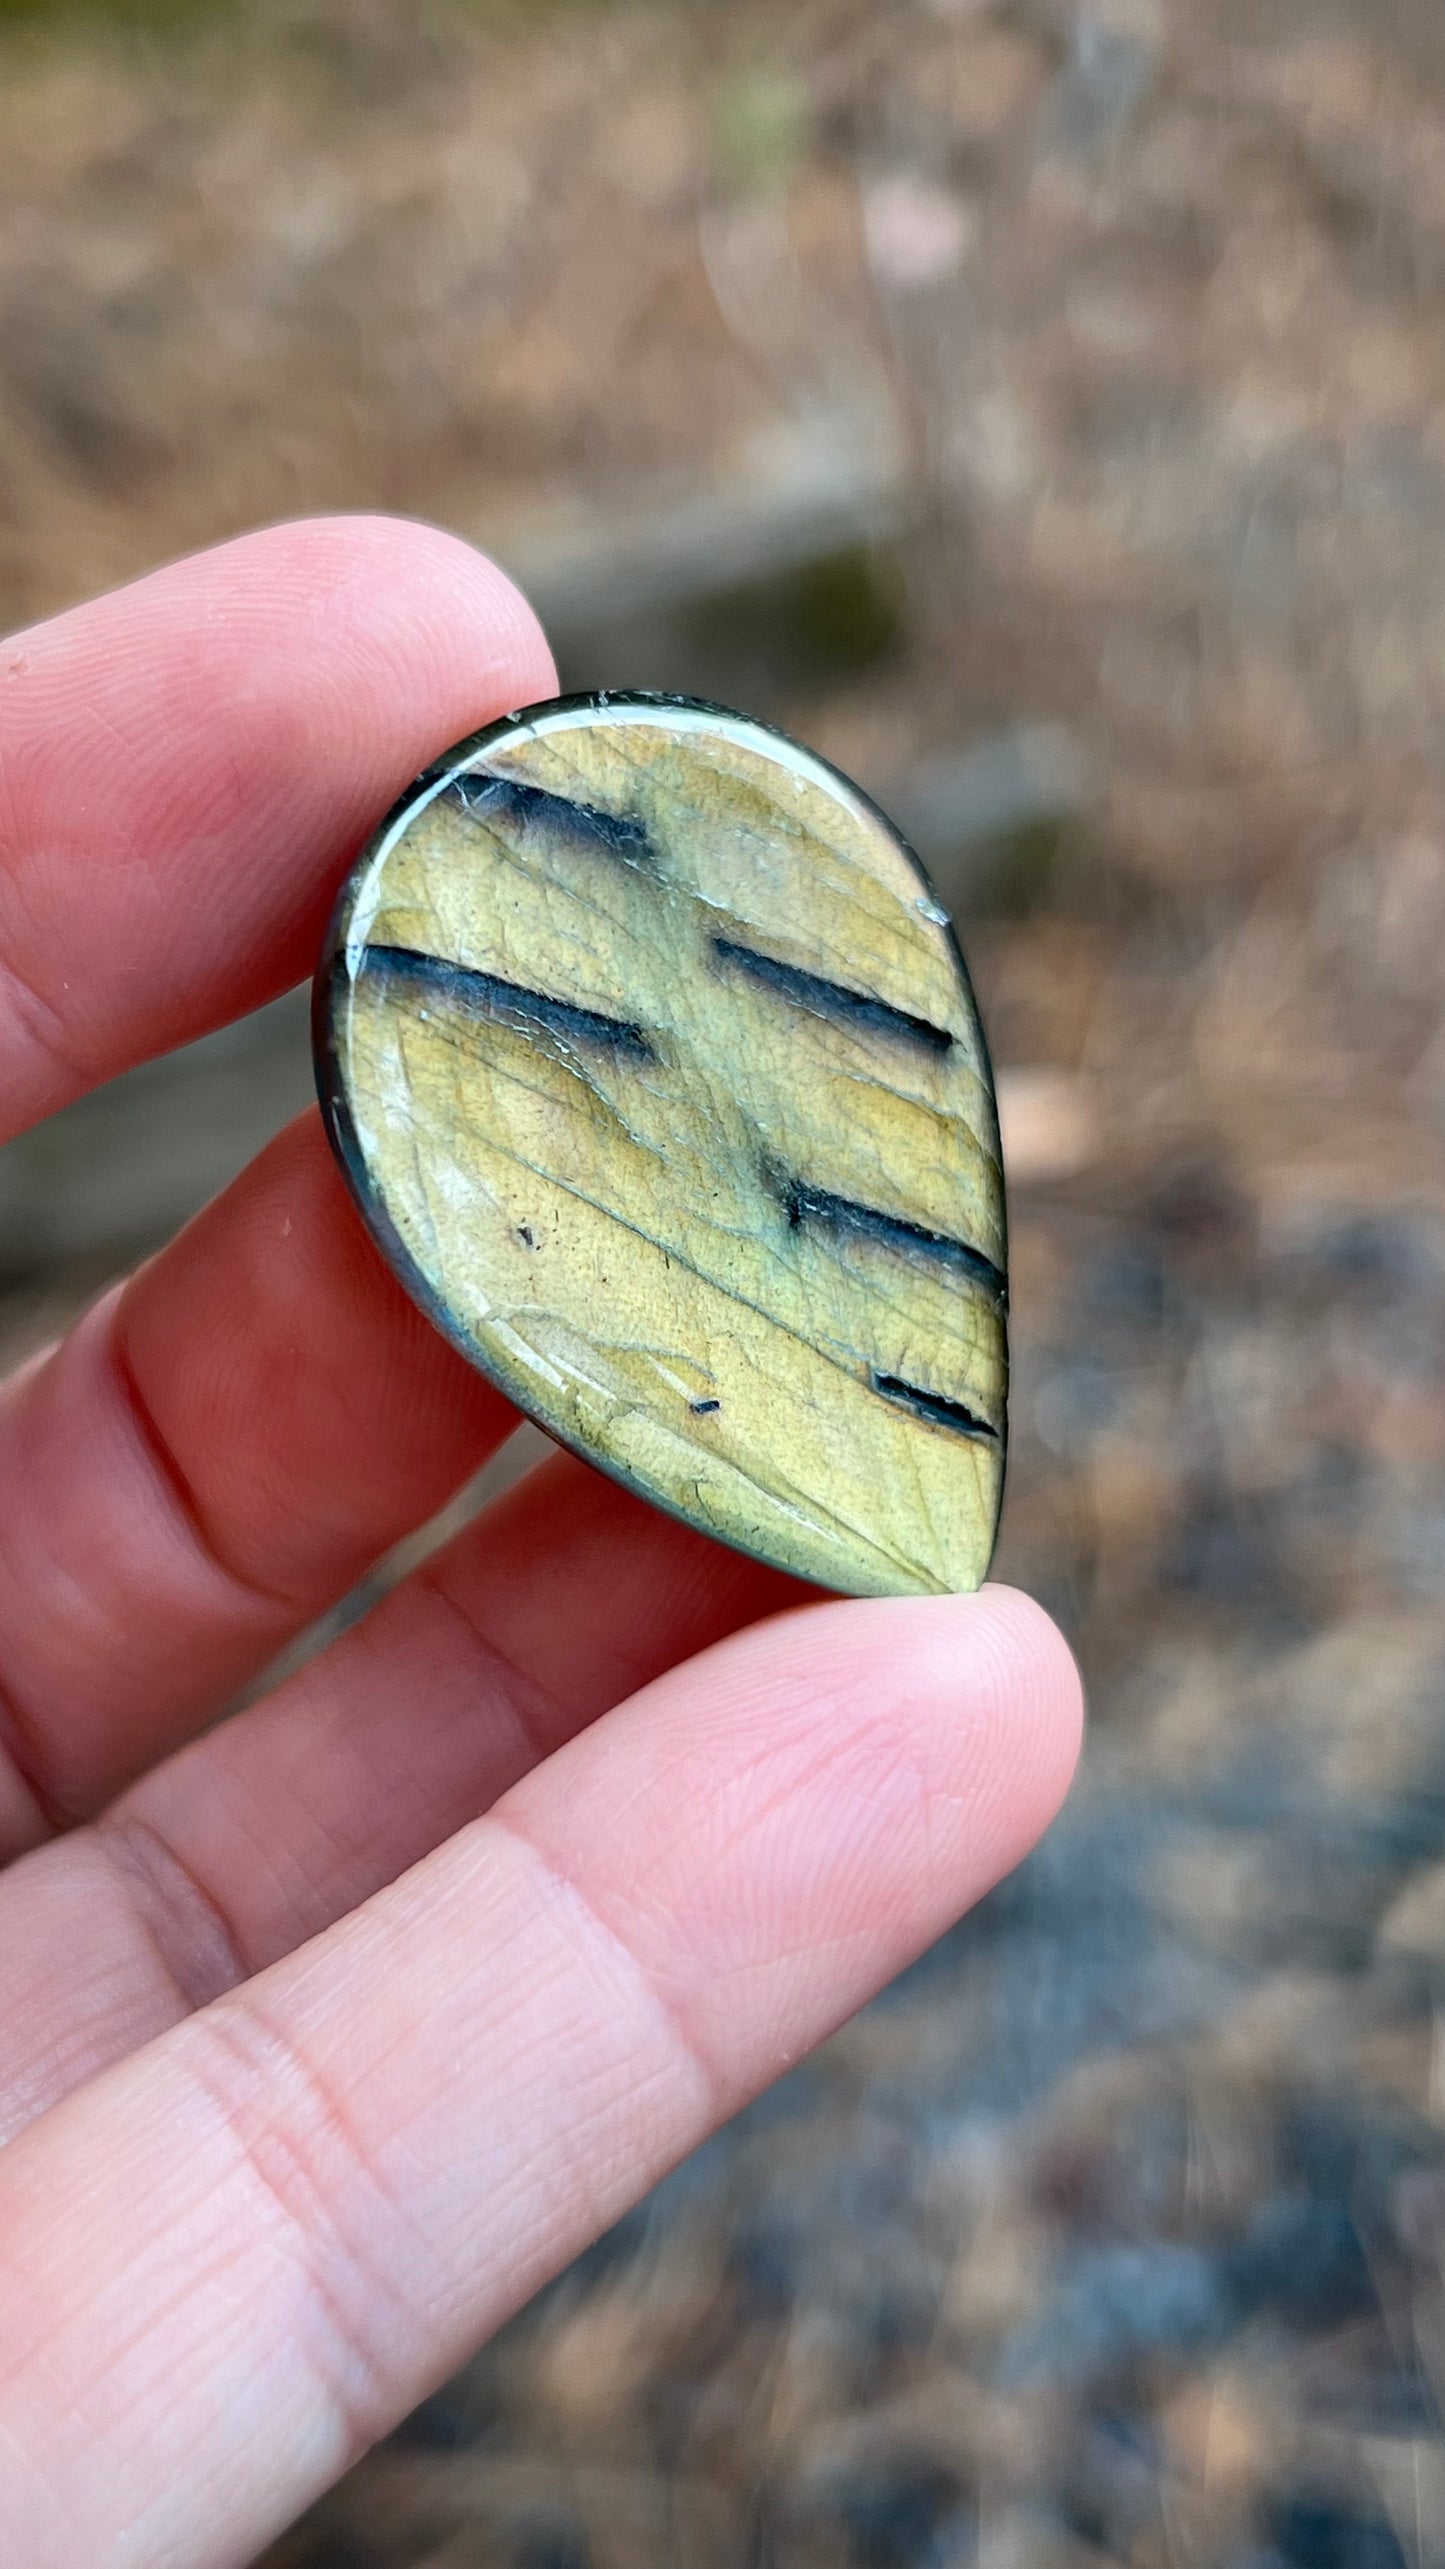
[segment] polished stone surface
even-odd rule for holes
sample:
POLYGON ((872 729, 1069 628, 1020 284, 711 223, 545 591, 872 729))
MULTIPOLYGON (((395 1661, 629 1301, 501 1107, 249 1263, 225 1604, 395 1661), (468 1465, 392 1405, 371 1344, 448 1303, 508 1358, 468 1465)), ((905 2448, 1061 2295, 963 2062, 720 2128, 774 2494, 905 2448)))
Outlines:
POLYGON ((909 853, 866 799, 810 753, 747 719, 673 698, 570 699, 503 722, 449 753, 382 825, 345 887, 317 984, 318 1069, 331 1135, 372 1232, 433 1319, 522 1407, 565 1443, 707 1533, 829 1587, 865 1594, 968 1590, 984 1577, 993 1547, 1003 1479, 1007 1366, 1004 1203, 993 1089, 978 1017, 950 928, 909 853))

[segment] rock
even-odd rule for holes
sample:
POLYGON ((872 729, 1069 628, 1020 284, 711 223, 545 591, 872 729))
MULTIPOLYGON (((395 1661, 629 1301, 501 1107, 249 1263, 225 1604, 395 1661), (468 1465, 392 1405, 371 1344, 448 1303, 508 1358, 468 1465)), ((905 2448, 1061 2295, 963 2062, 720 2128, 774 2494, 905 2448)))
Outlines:
POLYGON ((1002 1488, 1007 1374, 1004 1214, 992 1082, 972 995, 944 915, 896 834, 830 769, 759 725, 665 698, 605 694, 503 721, 440 761, 357 861, 317 980, 319 1073, 331 1137, 363 1217, 414 1297, 461 1350, 550 1433, 697 1528, 794 1574, 857 1595, 974 1589, 991 1560, 1002 1488))
POLYGON ((814 410, 799 424, 759 440, 731 479, 552 524, 523 516, 510 531, 485 530, 549 630, 564 686, 574 689, 667 686, 768 713, 782 709, 791 690, 855 674, 887 656, 900 638, 891 551, 917 514, 892 419, 814 410))

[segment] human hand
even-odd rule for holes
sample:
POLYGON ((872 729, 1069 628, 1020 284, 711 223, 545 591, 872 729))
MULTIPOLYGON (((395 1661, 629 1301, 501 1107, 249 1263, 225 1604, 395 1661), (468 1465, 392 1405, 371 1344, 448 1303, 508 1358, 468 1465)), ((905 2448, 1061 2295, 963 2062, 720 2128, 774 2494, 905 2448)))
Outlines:
MULTIPOLYGON (((172 1244, 5 1389, 0 1411, 0 2099, 0 2555, 29 2569, 212 2569, 243 2562, 703 2135, 835 2027, 1020 1857, 1057 1808, 1077 1752, 1078 1680, 1054 1628, 1021 1596, 830 1603, 664 1519, 567 1456, 552 1458, 289 1684, 217 1728, 216 1711, 503 1441, 515 1416, 414 1311, 367 1241, 309 1113, 172 1244)), ((556 682, 538 627, 501 575, 456 540, 410 525, 360 520, 297 526, 228 545, 0 646, 0 1099, 13 1132, 107 1076, 257 1006, 309 972, 339 876, 363 830, 427 757, 556 682)))

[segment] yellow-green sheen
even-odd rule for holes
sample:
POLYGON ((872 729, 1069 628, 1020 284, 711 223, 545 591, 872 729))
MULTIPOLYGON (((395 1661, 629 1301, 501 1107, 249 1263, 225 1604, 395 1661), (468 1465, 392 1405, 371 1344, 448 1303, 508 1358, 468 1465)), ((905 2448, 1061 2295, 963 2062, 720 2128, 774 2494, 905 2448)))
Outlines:
POLYGON ((863 1595, 970 1589, 987 1572, 1005 1463, 1004 1205, 993 1089, 977 1015, 950 929, 914 862, 880 814, 833 770, 762 725, 675 699, 597 698, 544 707, 483 732, 434 768, 378 833, 347 883, 318 986, 320 1076, 332 1134, 372 1229, 424 1306, 487 1374, 557 1437, 705 1532, 819 1583, 863 1595))

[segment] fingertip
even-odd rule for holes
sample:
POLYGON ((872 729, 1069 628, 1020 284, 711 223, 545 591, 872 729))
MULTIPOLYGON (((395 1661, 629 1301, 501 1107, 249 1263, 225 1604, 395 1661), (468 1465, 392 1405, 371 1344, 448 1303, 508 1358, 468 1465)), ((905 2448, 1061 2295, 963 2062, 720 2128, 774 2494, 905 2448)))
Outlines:
MULTIPOLYGON (((419 642, 444 663, 448 694, 455 692, 460 674, 484 664, 502 680, 518 706, 550 696, 558 684, 554 659, 535 610, 502 566, 462 535, 427 521, 377 512, 288 520, 234 539, 208 556, 233 581, 232 596, 253 589, 272 614, 279 592, 323 626, 333 641, 341 621, 349 619, 362 643, 372 633, 389 656, 403 633, 414 655, 419 642), (378 600, 388 601, 385 623, 378 619, 378 600)), ((487 717, 497 709, 489 695, 487 717)))
POLYGON ((1033 1596, 1009 1586, 990 1584, 973 1596, 951 1600, 965 1626, 967 1651, 981 1681, 987 1679, 996 1687, 1000 1700, 1013 1705, 1015 1718, 1030 1721, 1046 1734, 1064 1769, 1064 1788, 1072 1776, 1081 1747, 1085 1710, 1082 1680, 1071 1648, 1055 1622, 1033 1596))
POLYGON ((1048 1828, 1067 1795, 1079 1758, 1084 1714, 1082 1683, 1069 1645, 1036 1601, 1008 1587, 990 1586, 975 1594, 819 1603, 773 1620, 725 1647, 718 1696, 734 1746, 768 1761, 771 1743, 794 1721, 801 1737, 825 1732, 833 1765, 848 1792, 863 1772, 875 1809, 901 1790, 901 1813, 916 1795, 936 1816, 928 1837, 938 1877, 930 1895, 917 1883, 924 1906, 936 1899, 942 1925, 1015 1866, 1048 1828))
POLYGON ((955 1618, 969 1706, 996 1771, 1000 1810, 1011 1845, 1001 1872, 1018 1860, 1054 1820, 1074 1780, 1082 1746, 1085 1717, 1084 1686, 1071 1648, 1056 1624, 1033 1597, 1009 1587, 991 1584, 973 1596, 946 1601, 955 1618))
POLYGON ((867 1718, 879 1706, 888 1707, 889 1723, 932 1723, 943 1740, 957 1732, 983 1744, 1002 1733, 1015 1763, 1026 1754, 1038 1764, 1040 1788, 1062 1801, 1079 1756, 1084 1715, 1082 1680, 1068 1643, 1046 1611, 1027 1594, 999 1584, 966 1595, 805 1602, 733 1641, 718 1668, 731 1719, 737 1720, 737 1697, 753 1690, 766 1718, 783 1690, 800 1688, 814 1701, 830 1703, 839 1719, 867 1718))

